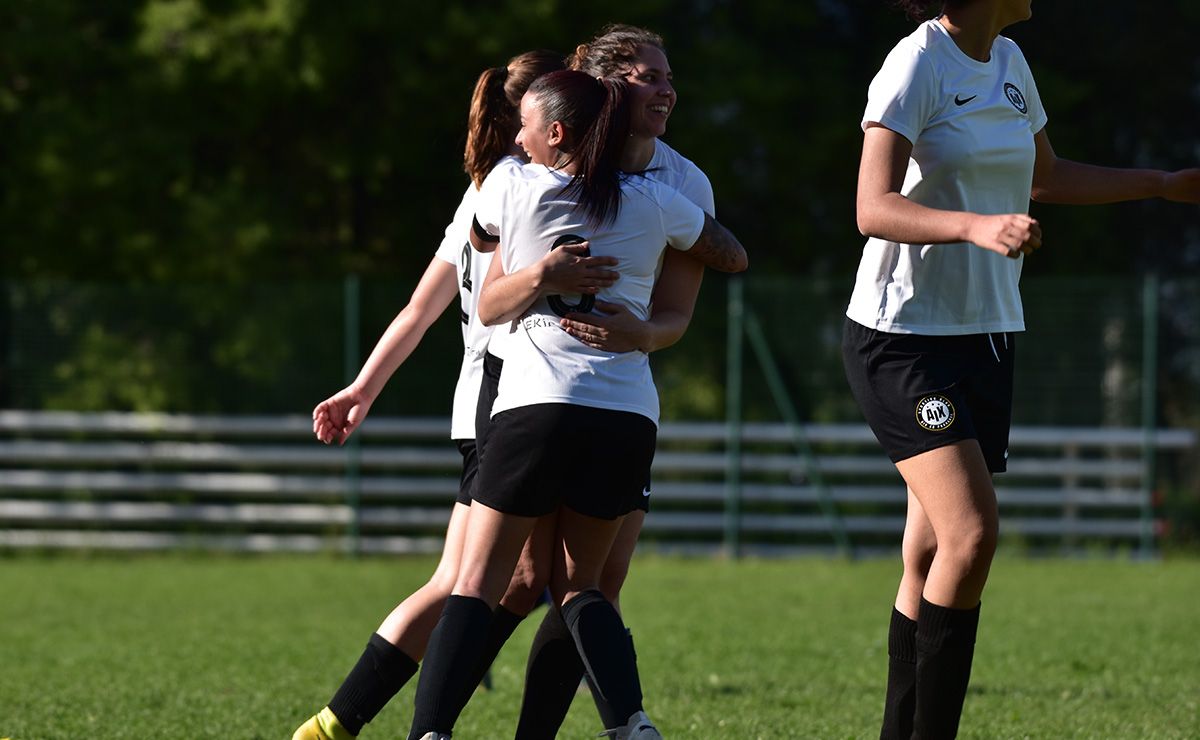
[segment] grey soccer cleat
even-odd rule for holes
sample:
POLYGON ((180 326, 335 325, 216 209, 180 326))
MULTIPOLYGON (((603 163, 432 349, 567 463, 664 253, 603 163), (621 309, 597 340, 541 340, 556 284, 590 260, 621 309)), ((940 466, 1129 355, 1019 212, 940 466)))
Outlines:
POLYGON ((616 740, 662 740, 662 736, 644 711, 638 711, 630 717, 625 725, 614 729, 607 730, 599 735, 599 737, 610 737, 616 740))

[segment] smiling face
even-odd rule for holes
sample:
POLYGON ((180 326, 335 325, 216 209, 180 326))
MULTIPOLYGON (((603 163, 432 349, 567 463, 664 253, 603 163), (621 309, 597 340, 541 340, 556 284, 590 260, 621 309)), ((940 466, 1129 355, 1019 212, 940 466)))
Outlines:
POLYGON ((672 74, 665 53, 655 46, 642 45, 634 65, 622 75, 629 84, 630 120, 630 132, 633 137, 656 138, 665 134, 668 119, 678 99, 672 83, 672 74))
POLYGON ((561 126, 560 122, 546 122, 537 96, 527 92, 522 98, 519 108, 520 120, 520 127, 515 139, 516 144, 523 149, 532 163, 552 167, 559 159, 558 145, 562 143, 561 126))

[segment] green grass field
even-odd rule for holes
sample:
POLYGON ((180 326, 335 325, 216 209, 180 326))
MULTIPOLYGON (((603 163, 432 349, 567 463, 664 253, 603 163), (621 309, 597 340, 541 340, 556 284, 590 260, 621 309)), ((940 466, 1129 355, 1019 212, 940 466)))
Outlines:
MULTIPOLYGON (((58 738, 288 738, 295 726, 327 701, 384 613, 432 572, 432 559, 352 560, 324 557, 237 558, 170 555, 135 557, 10 557, 0 559, 0 738, 39 740, 58 738)), ((622 601, 634 633, 648 710, 668 738, 876 738, 886 669, 886 629, 898 562, 805 560, 728 562, 644 557, 638 560, 622 601)), ((1196 738, 1200 727, 1200 561, 1145 563, 1105 561, 1035 561, 1003 558, 996 563, 984 602, 975 666, 960 737, 978 738, 1196 738)), ((456 738, 510 738, 519 702, 525 654, 540 613, 521 627, 494 666, 495 690, 477 693, 458 725, 456 738)), ((362 738, 404 738, 411 714, 413 681, 363 733, 362 738)), ((589 698, 580 694, 561 736, 591 738, 600 728, 589 698)))

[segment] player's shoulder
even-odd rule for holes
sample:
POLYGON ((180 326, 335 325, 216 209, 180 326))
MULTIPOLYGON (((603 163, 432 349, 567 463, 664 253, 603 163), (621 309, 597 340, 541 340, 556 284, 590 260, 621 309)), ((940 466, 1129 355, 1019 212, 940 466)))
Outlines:
POLYGON ((1019 64, 1026 67, 1028 66, 1023 53, 1018 44, 1013 40, 1004 36, 998 36, 993 46, 993 54, 1015 60, 1019 64))
POLYGON ((646 174, 653 180, 659 181, 680 192, 707 212, 714 213, 715 205, 712 185, 706 173, 697 165, 661 140, 657 140, 655 152, 647 166, 646 174))
POLYGON ((667 172, 674 173, 685 178, 692 177, 708 179, 706 175, 701 168, 664 141, 660 139, 655 141, 655 151, 646 169, 652 176, 656 173, 667 172))
POLYGON ((512 177, 518 175, 524 169, 526 162, 511 154, 500 159, 494 166, 488 176, 496 175, 498 177, 512 177))
POLYGON ((936 68, 943 62, 943 58, 948 51, 945 46, 948 39, 944 31, 936 21, 928 21, 918 26, 913 32, 899 40, 889 52, 882 65, 876 80, 909 80, 936 74, 936 68))
POLYGON ((936 19, 924 22, 919 25, 909 34, 898 41, 891 52, 891 56, 903 56, 915 59, 926 59, 940 52, 944 43, 948 40, 947 34, 936 19))
POLYGON ((530 182, 536 180, 539 175, 545 171, 544 167, 530 165, 515 157, 509 156, 499 161, 488 174, 480 188, 481 193, 485 199, 494 198, 503 193, 511 193, 525 190, 530 182))

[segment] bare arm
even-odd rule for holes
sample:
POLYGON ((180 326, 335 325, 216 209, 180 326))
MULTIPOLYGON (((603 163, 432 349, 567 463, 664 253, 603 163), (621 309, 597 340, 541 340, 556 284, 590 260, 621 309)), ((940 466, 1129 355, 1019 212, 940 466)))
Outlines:
POLYGON ((983 215, 970 212, 934 209, 913 202, 900 193, 912 148, 911 143, 898 133, 879 125, 871 125, 866 129, 859 175, 856 206, 858 226, 863 235, 906 244, 939 244, 966 242, 1014 258, 1041 246, 1041 230, 1037 222, 1026 214, 983 215))
POLYGON ((589 346, 612 352, 624 352, 636 350, 651 352, 671 346, 681 338, 690 323, 703 276, 704 266, 678 250, 668 249, 665 255, 663 269, 655 285, 650 318, 645 321, 639 320, 624 306, 597 300, 596 310, 591 313, 572 313, 559 322, 567 332, 589 346))
POLYGON ((709 215, 705 214, 704 228, 696 242, 687 252, 690 257, 704 265, 720 271, 734 273, 746 270, 748 266, 748 259, 745 249, 732 233, 709 215))
POLYGON ((493 258, 480 295, 478 313, 482 324, 491 326, 520 317, 540 296, 567 293, 596 293, 602 288, 610 286, 618 279, 620 273, 604 268, 617 266, 618 260, 613 256, 586 256, 587 243, 566 245, 550 250, 539 262, 506 275, 500 257, 493 258))
POLYGON ((381 337, 353 383, 316 406, 313 412, 313 430, 318 439, 327 444, 334 441, 343 443, 365 418, 371 405, 394 372, 412 353, 429 327, 458 294, 457 266, 434 257, 430 263, 407 304, 395 318, 381 337))
POLYGON ((1031 197, 1037 202, 1068 204, 1100 204, 1159 197, 1181 202, 1200 203, 1200 168, 1170 172, 1159 170, 1100 167, 1059 158, 1054 151, 1045 128, 1035 135, 1036 157, 1031 197))

